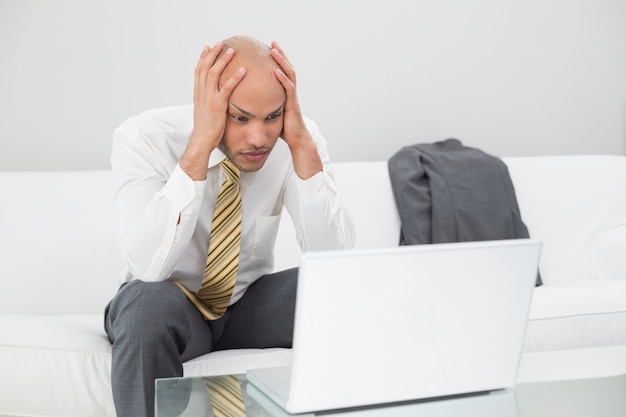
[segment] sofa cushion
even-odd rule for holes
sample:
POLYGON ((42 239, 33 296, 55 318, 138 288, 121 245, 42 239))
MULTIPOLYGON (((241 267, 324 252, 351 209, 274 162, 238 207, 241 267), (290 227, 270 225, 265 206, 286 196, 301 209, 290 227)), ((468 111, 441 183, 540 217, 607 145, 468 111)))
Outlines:
MULTIPOLYGON (((103 331, 103 315, 47 316, 12 314, 0 314, 0 367, 2 374, 0 381, 0 415, 13 415, 44 416, 57 415, 66 417, 103 416, 115 416, 110 381, 111 347, 103 331)), ((215 375, 242 373, 248 369, 275 366, 283 366, 289 363, 291 352, 287 349, 246 349, 215 352, 194 359, 184 364, 184 376, 215 375)))
POLYGON ((102 316, 51 317, 10 314, 0 314, 0 365, 2 372, 0 384, 3 400, 0 404, 0 414, 14 415, 115 416, 110 383, 110 345, 102 330, 102 316))
POLYGON ((626 280, 606 280, 569 283, 556 286, 546 286, 535 288, 526 333, 524 351, 529 352, 596 347, 618 345, 626 345, 626 280))

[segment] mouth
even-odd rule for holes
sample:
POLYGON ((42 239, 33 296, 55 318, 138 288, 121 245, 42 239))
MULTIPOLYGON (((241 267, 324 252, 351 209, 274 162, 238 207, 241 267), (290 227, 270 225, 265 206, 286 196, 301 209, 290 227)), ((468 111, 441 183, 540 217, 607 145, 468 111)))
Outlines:
POLYGON ((255 151, 243 152, 242 151, 241 156, 247 160, 252 161, 259 161, 265 158, 269 152, 266 150, 257 150, 259 151, 255 151))

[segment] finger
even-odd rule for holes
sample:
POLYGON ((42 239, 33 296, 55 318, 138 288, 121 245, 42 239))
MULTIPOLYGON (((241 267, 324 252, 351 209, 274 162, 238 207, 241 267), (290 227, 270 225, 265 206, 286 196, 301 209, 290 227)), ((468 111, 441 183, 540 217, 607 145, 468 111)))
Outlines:
POLYGON ((206 55, 210 51, 209 47, 205 45, 202 50, 200 57, 194 71, 194 85, 195 89, 198 89, 200 83, 199 82, 200 78, 201 64, 203 60, 206 55))
POLYGON ((280 65, 285 67, 292 68, 292 66, 289 60, 285 56, 283 51, 279 48, 271 48, 271 53, 273 57, 280 65))
POLYGON ((217 89, 217 83, 222 73, 228 64, 232 59, 234 55, 234 51, 232 48, 228 48, 224 54, 213 64, 209 70, 209 74, 212 75, 212 83, 217 89))
POLYGON ((296 88, 295 84, 283 71, 279 69, 275 69, 275 75, 285 90, 287 95, 287 103, 295 102, 295 94, 296 88))
POLYGON ((220 95, 227 101, 232 92, 245 76, 246 74, 246 70, 244 67, 240 67, 235 73, 235 74, 224 83, 220 91, 220 95))
POLYGON ((202 51, 200 58, 196 67, 196 74, 200 74, 205 71, 212 66, 215 59, 221 50, 223 46, 219 42, 212 48, 207 47, 209 46, 205 46, 202 51))
POLYGON ((196 89, 199 94, 203 94, 206 90, 207 82, 207 78, 208 72, 213 65, 217 57, 222 49, 222 43, 218 42, 212 49, 208 47, 204 47, 199 61, 196 67, 195 74, 195 81, 196 89))
POLYGON ((295 84, 296 82, 296 78, 295 71, 291 65, 279 51, 278 49, 274 48, 271 51, 272 56, 281 68, 283 73, 295 84))
POLYGON ((271 46, 272 44, 272 48, 276 49, 279 53, 290 66, 291 66, 291 64, 288 58, 282 49, 276 41, 272 41, 271 46))

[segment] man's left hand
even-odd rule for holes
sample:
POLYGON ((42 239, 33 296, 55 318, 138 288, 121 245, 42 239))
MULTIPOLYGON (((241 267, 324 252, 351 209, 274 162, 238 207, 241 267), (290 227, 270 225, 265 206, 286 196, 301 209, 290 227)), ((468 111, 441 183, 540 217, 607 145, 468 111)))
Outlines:
POLYGON ((286 93, 286 100, 284 108, 284 117, 282 137, 290 148, 296 173, 303 179, 307 179, 321 171, 323 167, 317 149, 313 140, 305 125, 301 112, 298 101, 296 89, 296 77, 295 70, 278 44, 274 40, 271 52, 272 56, 281 69, 275 69, 275 75, 284 88, 286 93))

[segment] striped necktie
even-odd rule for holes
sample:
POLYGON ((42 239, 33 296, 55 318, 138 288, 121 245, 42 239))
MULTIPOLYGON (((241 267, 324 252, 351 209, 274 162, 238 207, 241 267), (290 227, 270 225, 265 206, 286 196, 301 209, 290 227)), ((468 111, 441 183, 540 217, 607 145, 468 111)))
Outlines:
POLYGON ((232 375, 223 376, 206 377, 205 381, 213 411, 215 417, 246 417, 246 409, 239 377, 232 375))
POLYGON ((239 183, 239 168, 231 161, 226 159, 220 163, 225 176, 219 192, 215 207, 211 230, 207 262, 201 287, 195 295, 181 284, 176 283, 203 315, 208 320, 214 320, 221 317, 225 312, 231 299, 237 275, 240 246, 241 224, 241 197, 239 183))

